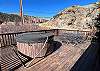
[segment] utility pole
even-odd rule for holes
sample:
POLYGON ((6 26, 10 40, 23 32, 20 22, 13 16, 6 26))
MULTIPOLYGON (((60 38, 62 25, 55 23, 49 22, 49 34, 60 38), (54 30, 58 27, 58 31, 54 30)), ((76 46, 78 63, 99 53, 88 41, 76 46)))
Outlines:
POLYGON ((22 0, 20 0, 20 14, 19 14, 21 18, 22 26, 24 22, 23 11, 22 0))

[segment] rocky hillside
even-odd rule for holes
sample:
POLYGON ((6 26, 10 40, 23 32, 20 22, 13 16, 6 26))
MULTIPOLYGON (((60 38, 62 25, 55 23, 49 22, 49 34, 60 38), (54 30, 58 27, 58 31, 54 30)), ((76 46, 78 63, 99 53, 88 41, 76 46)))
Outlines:
MULTIPOLYGON (((21 22, 21 17, 19 15, 13 14, 8 14, 0 12, 0 21, 7 22, 21 22)), ((24 15, 24 22, 27 23, 39 23, 43 22, 48 21, 48 20, 37 18, 39 17, 32 16, 24 15)))
POLYGON ((17 15, 13 14, 9 14, 3 13, 0 12, 0 33, 4 33, 15 32, 30 31, 42 29, 45 29, 40 27, 39 28, 38 23, 48 22, 47 21, 49 20, 41 19, 37 17, 32 16, 24 15, 24 22, 22 25, 21 21, 21 17, 17 15), (3 22, 3 23, 2 24, 2 22, 3 22))
POLYGON ((11 22, 17 21, 17 22, 21 21, 21 17, 17 15, 13 14, 8 14, 0 12, 0 20, 2 20, 4 22, 10 21, 11 22))
POLYGON ((40 26, 52 28, 55 29, 53 28, 66 29, 71 30, 69 29, 74 30, 90 30, 95 28, 94 25, 96 21, 95 20, 96 16, 97 18, 97 9, 98 11, 97 7, 98 9, 97 5, 98 7, 97 3, 92 4, 83 6, 74 6, 67 8, 66 8, 62 11, 58 13, 58 14, 53 17, 54 18, 49 21, 49 22, 41 24, 40 26))

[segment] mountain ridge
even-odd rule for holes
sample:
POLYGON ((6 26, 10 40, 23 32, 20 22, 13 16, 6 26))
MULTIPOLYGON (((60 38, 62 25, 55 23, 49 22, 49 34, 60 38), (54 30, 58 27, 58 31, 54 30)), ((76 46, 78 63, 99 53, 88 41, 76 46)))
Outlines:
MULTIPOLYGON (((4 22, 21 22, 21 17, 19 15, 15 14, 9 14, 0 12, 0 20, 4 22)), ((38 17, 26 15, 22 16, 24 17, 24 21, 26 21, 27 22, 31 20, 32 22, 34 19, 39 20, 47 21, 48 20, 44 19, 38 17)), ((42 21, 40 21, 40 22, 41 22, 42 21)), ((33 21, 33 23, 34 23, 34 22, 33 21)))
POLYGON ((97 3, 89 4, 90 5, 78 6, 73 6, 66 8, 53 17, 54 18, 46 23, 41 24, 40 26, 45 27, 47 27, 53 29, 66 29, 71 30, 69 29, 74 30, 72 29, 77 30, 90 30, 95 29, 95 25, 96 21, 95 18, 97 17, 98 11, 98 1, 97 3))

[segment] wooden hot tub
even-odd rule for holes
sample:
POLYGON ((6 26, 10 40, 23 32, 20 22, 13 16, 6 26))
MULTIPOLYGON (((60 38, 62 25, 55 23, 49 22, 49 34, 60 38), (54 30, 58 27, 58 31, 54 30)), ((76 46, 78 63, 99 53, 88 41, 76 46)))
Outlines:
POLYGON ((24 54, 28 56, 33 58, 37 57, 41 57, 45 56, 46 52, 53 40, 53 36, 54 37, 52 34, 48 33, 44 33, 34 32, 35 33, 31 32, 30 33, 26 33, 20 34, 17 36, 16 35, 17 47, 18 51, 19 51, 24 54))

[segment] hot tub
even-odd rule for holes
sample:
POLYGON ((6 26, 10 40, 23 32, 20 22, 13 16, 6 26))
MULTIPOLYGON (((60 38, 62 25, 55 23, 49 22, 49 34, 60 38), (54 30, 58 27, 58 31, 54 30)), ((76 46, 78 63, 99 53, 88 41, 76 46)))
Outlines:
POLYGON ((17 36, 16 35, 17 47, 18 51, 19 51, 25 55, 26 55, 32 58, 38 57, 42 57, 45 56, 46 53, 48 48, 49 48, 50 44, 52 43, 54 35, 53 37, 53 35, 49 33, 46 33, 34 32, 35 33, 31 32, 30 33, 26 33, 20 34, 17 36))

